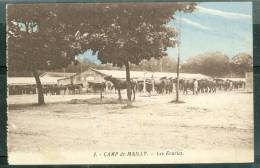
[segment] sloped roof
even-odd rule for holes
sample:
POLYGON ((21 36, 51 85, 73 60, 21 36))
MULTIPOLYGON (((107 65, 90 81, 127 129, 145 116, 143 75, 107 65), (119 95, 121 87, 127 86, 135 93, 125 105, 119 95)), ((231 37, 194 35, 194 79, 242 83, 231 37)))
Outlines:
MULTIPOLYGON (((7 84, 10 85, 32 85, 36 84, 36 82, 34 77, 8 77, 7 80, 7 84)), ((50 85, 57 84, 57 80, 61 78, 53 77, 40 77, 41 83, 44 85, 50 85)))
POLYGON ((42 77, 58 77, 63 78, 72 76, 76 74, 77 73, 70 73, 56 72, 45 72, 39 76, 42 77))
POLYGON ((225 80, 238 81, 244 81, 245 83, 246 79, 244 78, 216 78, 219 79, 225 80))
MULTIPOLYGON (((148 78, 161 78, 163 77, 172 78, 170 77, 175 78, 178 76, 177 75, 176 73, 164 72, 158 72, 140 71, 131 71, 130 74, 131 78, 139 79, 148 78)), ((99 70, 91 68, 92 70, 104 75, 108 75, 106 76, 112 75, 112 77, 119 78, 123 79, 124 78, 126 77, 126 73, 125 71, 113 70, 99 70)), ((211 79, 211 77, 206 75, 200 74, 183 73, 179 73, 181 74, 179 75, 181 79, 211 79)))

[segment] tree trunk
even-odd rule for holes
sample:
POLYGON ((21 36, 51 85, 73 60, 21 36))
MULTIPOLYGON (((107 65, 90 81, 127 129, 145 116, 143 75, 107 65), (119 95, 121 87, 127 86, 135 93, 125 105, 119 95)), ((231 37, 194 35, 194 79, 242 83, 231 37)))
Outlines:
POLYGON ((38 94, 38 104, 41 105, 45 104, 43 91, 42 86, 38 72, 35 70, 33 70, 33 75, 36 81, 37 92, 38 94))
POLYGON ((131 104, 131 86, 130 75, 129 62, 127 61, 125 62, 126 72, 126 78, 127 88, 127 92, 128 104, 131 104))

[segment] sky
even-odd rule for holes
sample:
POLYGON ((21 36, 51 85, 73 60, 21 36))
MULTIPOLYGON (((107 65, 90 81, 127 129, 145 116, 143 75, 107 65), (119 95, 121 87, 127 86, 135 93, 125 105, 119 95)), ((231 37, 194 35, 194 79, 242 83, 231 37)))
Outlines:
MULTIPOLYGON (((252 21, 252 2, 201 2, 198 3, 195 11, 191 13, 181 13, 179 12, 174 15, 176 19, 169 22, 168 25, 179 28, 181 31, 181 35, 180 56, 181 62, 185 62, 189 58, 193 56, 207 52, 214 52, 219 51, 231 57, 241 52, 248 53, 252 55, 253 51, 253 44, 252 21)), ((91 52, 89 50, 83 54, 79 55, 79 58, 83 58, 95 63, 99 64, 100 62, 96 56, 92 56, 91 52)), ((177 48, 168 48, 167 52, 169 56, 173 58, 177 58, 177 48)))

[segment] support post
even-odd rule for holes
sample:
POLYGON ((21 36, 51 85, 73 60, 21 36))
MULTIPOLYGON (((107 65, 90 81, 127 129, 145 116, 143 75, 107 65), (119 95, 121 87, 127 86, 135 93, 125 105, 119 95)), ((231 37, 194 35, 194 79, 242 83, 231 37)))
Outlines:
POLYGON ((179 69, 180 55, 180 48, 179 44, 177 44, 178 46, 177 45, 178 51, 177 66, 177 79, 176 94, 176 102, 179 102, 179 69))
POLYGON ((108 92, 108 84, 109 83, 105 82, 105 87, 106 85, 105 90, 106 95, 108 92))
POLYGON ((146 84, 145 79, 144 77, 143 84, 143 92, 145 95, 146 91, 146 84))
POLYGON ((156 80, 152 79, 152 93, 155 94, 155 81, 156 80))

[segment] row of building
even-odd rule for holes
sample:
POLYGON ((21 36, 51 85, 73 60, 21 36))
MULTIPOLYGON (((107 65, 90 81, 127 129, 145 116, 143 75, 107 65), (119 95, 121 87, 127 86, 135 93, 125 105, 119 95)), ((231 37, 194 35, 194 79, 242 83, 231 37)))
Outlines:
MULTIPOLYGON (((125 79, 126 77, 126 73, 125 71, 113 70, 99 70, 91 68, 87 69, 89 70, 79 73, 60 79, 56 80, 58 85, 79 84, 83 84, 84 86, 88 84, 88 82, 96 82, 98 83, 105 82, 104 77, 112 75, 112 77, 119 79, 125 79)), ((131 71, 131 79, 137 80, 138 81, 142 81, 145 79, 159 79, 164 77, 169 78, 175 78, 177 77, 176 73, 162 72, 158 72, 138 71, 131 71)), ((180 73, 180 78, 187 79, 211 79, 211 77, 204 75, 200 74, 180 73)))
MULTIPOLYGON (((59 86, 76 85, 81 84, 86 90, 91 91, 89 83, 100 83, 105 82, 104 77, 107 76, 112 75, 112 77, 120 79, 125 79, 126 73, 125 71, 113 70, 99 70, 91 68, 83 72, 79 73, 72 73, 50 72, 45 72, 40 76, 41 82, 43 86, 50 86, 55 85, 59 86)), ((131 71, 131 78, 138 81, 142 81, 146 79, 153 79, 155 80, 163 77, 170 78, 175 78, 177 77, 176 73, 162 72, 135 71, 131 71)), ((23 87, 28 88, 35 87, 35 79, 32 77, 8 77, 9 93, 12 92, 12 88, 23 87)), ((185 73, 180 73, 180 79, 212 79, 209 75, 185 73)), ((248 83, 248 90, 252 90, 252 80, 253 80, 252 76, 249 72, 247 75, 248 81, 245 83, 248 83)), ((232 80, 244 80, 246 79, 240 78, 232 78, 232 80)))

